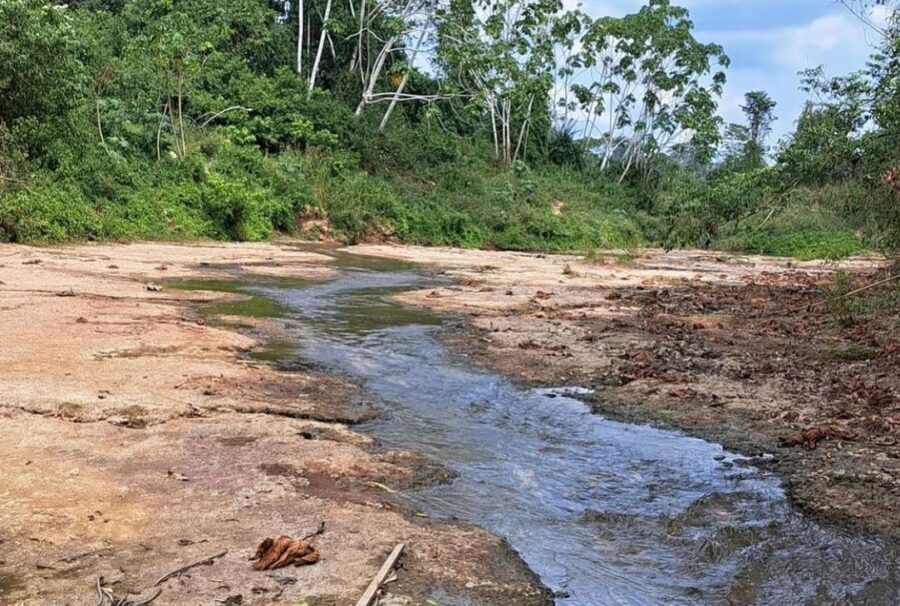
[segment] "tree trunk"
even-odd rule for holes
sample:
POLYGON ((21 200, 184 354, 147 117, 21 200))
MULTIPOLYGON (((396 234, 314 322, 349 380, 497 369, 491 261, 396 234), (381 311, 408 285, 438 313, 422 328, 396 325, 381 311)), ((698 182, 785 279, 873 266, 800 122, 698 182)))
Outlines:
MULTIPOLYGON (((366 4, 366 0, 361 0, 360 8, 359 23, 357 46, 354 52, 350 67, 351 71, 359 64, 361 80, 362 84, 365 85, 364 71, 362 66, 363 56, 363 38, 365 27, 366 4)), ((368 36, 368 32, 364 35, 368 36)))
POLYGON ((316 81, 327 33, 327 23, 330 15, 332 4, 332 0, 327 0, 325 11, 323 18, 322 31, 320 37, 315 59, 310 76, 309 83, 309 91, 311 92, 315 86, 316 81))
POLYGON ((636 147, 633 146, 628 149, 627 155, 628 159, 625 167, 618 180, 618 183, 621 184, 624 180, 630 171, 632 164, 636 154, 636 147))
POLYGON ((520 150, 530 122, 530 118, 533 106, 534 99, 534 95, 530 95, 529 102, 525 117, 521 126, 513 158, 513 161, 518 160, 520 150))
POLYGON ((183 74, 179 68, 178 79, 177 101, 179 118, 179 127, 181 143, 181 157, 182 159, 186 157, 186 140, 185 136, 182 105, 183 93, 183 74))
POLYGON ((379 132, 383 131, 408 81, 409 75, 409 71, 413 68, 413 64, 420 49, 430 25, 430 20, 424 27, 410 56, 408 69, 404 74, 395 94, 384 115, 379 127, 379 132))
POLYGON ((508 167, 512 164, 512 125, 511 121, 512 117, 512 101, 507 99, 505 102, 504 113, 504 128, 505 132, 504 145, 505 146, 504 153, 505 162, 508 167))
POLYGON ((499 140, 497 127, 496 114, 496 106, 494 101, 492 97, 490 104, 491 110, 491 118, 494 147, 495 160, 499 160, 499 140))
POLYGON ((296 59, 296 70, 298 75, 302 75, 303 40, 304 34, 304 0, 298 0, 298 33, 296 59))
POLYGON ((356 110, 355 115, 361 115, 370 98, 382 70, 387 57, 390 53, 398 36, 391 36, 387 41, 379 54, 369 77, 368 83, 356 110))
POLYGON ((100 106, 100 100, 99 98, 95 100, 96 114, 96 121, 100 140, 102 145, 106 146, 106 144, 102 127, 101 115, 100 106))
POLYGON ((162 112, 158 125, 156 137, 156 151, 157 161, 161 160, 161 134, 164 120, 166 115, 170 110, 170 100, 171 99, 167 100, 162 112))

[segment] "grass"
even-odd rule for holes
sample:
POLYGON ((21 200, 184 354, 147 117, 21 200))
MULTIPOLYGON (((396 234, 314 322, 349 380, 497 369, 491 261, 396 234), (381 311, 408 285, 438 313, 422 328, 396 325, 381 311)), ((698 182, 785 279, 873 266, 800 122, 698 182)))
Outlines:
POLYGON ((848 208, 850 201, 863 195, 851 185, 812 189, 801 189, 794 192, 784 205, 769 217, 769 209, 745 220, 739 229, 715 242, 716 247, 734 251, 793 257, 804 260, 815 259, 835 260, 868 252, 867 234, 875 231, 871 225, 867 225, 866 218, 858 216, 848 208))
POLYGON ((640 228, 627 214, 628 198, 624 190, 613 186, 599 188, 582 175, 559 167, 537 171, 526 169, 503 171, 483 162, 471 161, 431 168, 426 175, 413 171, 371 174, 355 168, 347 156, 307 154, 299 158, 301 172, 311 185, 314 205, 328 217, 333 229, 352 241, 383 238, 395 238, 408 243, 428 245, 448 245, 474 248, 489 247, 516 250, 586 250, 596 248, 632 248, 644 243, 640 228))

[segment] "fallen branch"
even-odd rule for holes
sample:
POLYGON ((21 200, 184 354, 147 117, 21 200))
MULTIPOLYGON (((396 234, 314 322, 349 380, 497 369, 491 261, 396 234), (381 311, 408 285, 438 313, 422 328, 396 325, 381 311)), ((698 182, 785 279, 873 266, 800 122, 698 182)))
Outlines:
POLYGON ((116 598, 112 590, 104 586, 104 581, 102 576, 97 578, 96 587, 99 598, 99 600, 96 606, 125 606, 146 606, 156 600, 162 592, 162 589, 157 590, 157 592, 148 598, 138 602, 133 602, 125 598, 116 598))
POLYGON ((109 554, 113 552, 113 548, 101 548, 76 554, 71 556, 60 558, 58 561, 66 563, 72 563, 80 559, 94 555, 104 555, 109 554))
MULTIPOLYGON (((837 301, 860 293, 880 285, 896 280, 900 279, 900 273, 877 281, 836 297, 837 301)), ((808 306, 808 309, 812 309, 825 303, 825 301, 819 301, 808 306)))
POLYGON ((404 543, 398 543, 395 547, 382 566, 370 583, 362 597, 361 597, 355 606, 369 606, 374 598, 378 590, 388 575, 391 571, 404 548, 404 543))
POLYGON ((177 576, 193 568, 203 565, 211 564, 217 559, 227 554, 227 549, 219 553, 202 559, 181 567, 163 576, 155 582, 153 586, 158 586, 167 580, 175 576, 177 576))

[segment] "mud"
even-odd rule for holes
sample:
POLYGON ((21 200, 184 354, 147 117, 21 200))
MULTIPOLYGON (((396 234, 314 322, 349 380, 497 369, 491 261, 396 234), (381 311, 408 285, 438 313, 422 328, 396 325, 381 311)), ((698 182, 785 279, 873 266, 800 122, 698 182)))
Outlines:
POLYGON ((836 271, 846 272, 862 285, 881 269, 883 262, 876 258, 851 259, 837 264, 751 256, 733 256, 694 251, 609 254, 591 259, 575 256, 364 245, 348 249, 354 253, 429 264, 454 279, 455 285, 400 294, 399 301, 459 315, 463 319, 444 336, 475 362, 543 386, 578 385, 596 390, 588 399, 596 412, 615 419, 676 428, 748 455, 772 454, 754 462, 779 472, 792 503, 817 519, 891 537, 900 537, 900 333, 895 290, 874 289, 865 296, 883 304, 881 310, 844 325, 829 311, 824 291, 836 271), (788 445, 795 434, 815 432, 814 449, 788 445))
POLYGON ((355 431, 352 424, 372 417, 364 396, 353 384, 311 369, 282 372, 265 363, 266 339, 278 337, 278 324, 265 313, 213 321, 200 314, 196 305, 214 303, 221 314, 248 314, 245 296, 171 288, 169 279, 217 279, 250 273, 278 279, 321 280, 335 275, 328 258, 287 245, 193 245, 138 244, 52 248, 0 247, 0 433, 6 438, 0 442, 0 603, 22 605, 95 605, 98 576, 119 595, 150 595, 156 580, 186 564, 227 550, 226 555, 163 582, 157 604, 347 604, 356 600, 393 546, 403 540, 408 547, 396 582, 388 586, 391 604, 418 604, 430 598, 448 603, 544 605, 552 601, 533 575, 503 541, 467 523, 432 523, 394 504, 382 486, 397 489, 448 480, 440 466, 409 453, 375 451, 370 438, 355 431), (314 540, 322 559, 311 566, 256 573, 249 560, 264 537, 307 535, 324 522, 326 531, 314 540))

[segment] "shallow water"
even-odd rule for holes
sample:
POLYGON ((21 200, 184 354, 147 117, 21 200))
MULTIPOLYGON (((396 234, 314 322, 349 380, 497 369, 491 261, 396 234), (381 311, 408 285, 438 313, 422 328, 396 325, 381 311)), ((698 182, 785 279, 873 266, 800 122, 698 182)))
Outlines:
MULTIPOLYGON (((340 278, 313 284, 266 283, 251 285, 291 319, 291 341, 279 345, 278 354, 352 377, 366 389, 384 414, 361 427, 386 447, 427 453, 459 475, 450 483, 402 495, 404 502, 437 518, 456 518, 474 522, 506 538, 565 606, 709 604, 762 605, 900 605, 900 566, 897 549, 874 539, 820 527, 792 511, 777 480, 717 445, 669 431, 611 421, 591 413, 570 389, 537 390, 475 366, 440 343, 441 317, 398 305, 390 301, 391 293, 427 285, 429 279, 406 266, 339 255, 340 278)), ((444 605, 466 603, 436 588, 435 598, 444 605)))

